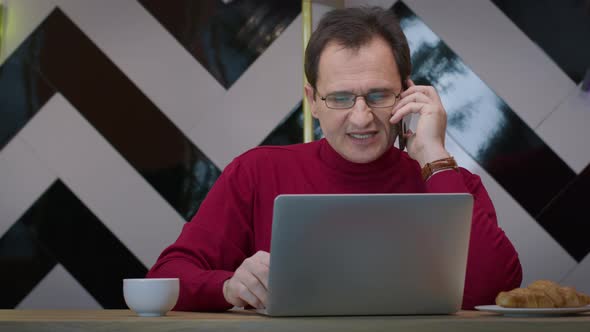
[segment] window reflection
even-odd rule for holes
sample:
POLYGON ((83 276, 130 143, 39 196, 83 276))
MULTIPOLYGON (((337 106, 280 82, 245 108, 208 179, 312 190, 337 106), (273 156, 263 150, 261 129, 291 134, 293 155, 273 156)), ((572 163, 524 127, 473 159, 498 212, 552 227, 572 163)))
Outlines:
POLYGON ((398 5, 396 11, 400 18, 400 22, 410 45, 413 68, 413 73, 412 77, 416 84, 428 84, 434 86, 437 90, 448 114, 448 134, 455 138, 461 138, 459 141, 464 149, 468 151, 475 159, 480 160, 485 159, 493 138, 499 136, 502 129, 506 127, 506 115, 501 111, 505 103, 478 78, 449 47, 424 24, 418 17, 402 6, 398 5))
POLYGON ((533 216, 537 216, 562 189, 575 177, 575 173, 526 125, 510 107, 500 98, 431 30, 403 2, 399 1, 391 8, 399 18, 410 45, 413 68, 412 78, 416 84, 433 85, 439 93, 448 115, 447 133, 480 165, 498 182, 533 216), (547 169, 555 170, 555 175, 548 179, 537 165, 543 165, 547 169), (539 189, 538 183, 541 179, 544 185, 539 189))

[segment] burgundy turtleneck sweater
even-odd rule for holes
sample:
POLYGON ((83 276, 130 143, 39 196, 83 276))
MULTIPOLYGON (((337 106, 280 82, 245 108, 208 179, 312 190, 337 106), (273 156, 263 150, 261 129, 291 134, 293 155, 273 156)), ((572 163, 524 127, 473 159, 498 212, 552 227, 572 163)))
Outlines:
POLYGON ((150 278, 180 277, 180 294, 175 310, 192 311, 220 311, 233 307, 223 298, 222 285, 244 260, 260 250, 270 251, 273 204, 276 195, 283 194, 381 193, 471 193, 474 197, 474 205, 462 309, 471 309, 476 305, 494 303, 495 296, 501 291, 519 287, 522 277, 521 266, 514 248, 502 230, 498 227, 494 207, 479 177, 462 168, 459 172, 447 171, 436 173, 425 183, 421 177, 419 164, 405 153, 393 147, 377 160, 366 164, 355 164, 343 158, 323 139, 312 143, 283 146, 266 146, 255 148, 234 159, 224 170, 209 193, 191 222, 186 223, 177 241, 166 249, 148 273, 150 278))

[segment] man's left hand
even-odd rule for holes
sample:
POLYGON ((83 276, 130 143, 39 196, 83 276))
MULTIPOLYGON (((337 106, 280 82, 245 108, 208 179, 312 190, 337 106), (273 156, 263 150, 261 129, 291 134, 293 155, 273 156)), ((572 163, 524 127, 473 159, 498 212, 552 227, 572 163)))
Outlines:
POLYGON ((395 124, 400 122, 403 117, 411 113, 415 113, 420 114, 415 134, 410 130, 406 133, 407 143, 407 150, 410 157, 416 160, 422 168, 427 163, 440 159, 450 157, 444 146, 447 119, 445 110, 437 92, 432 86, 425 86, 415 85, 411 79, 407 79, 409 88, 401 93, 401 98, 396 104, 392 112, 393 116, 390 119, 390 123, 395 124))

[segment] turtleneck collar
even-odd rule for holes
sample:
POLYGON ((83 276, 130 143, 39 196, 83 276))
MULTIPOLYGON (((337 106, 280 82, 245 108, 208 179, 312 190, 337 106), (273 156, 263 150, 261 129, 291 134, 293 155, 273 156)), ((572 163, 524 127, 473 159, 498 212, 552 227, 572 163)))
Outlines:
POLYGON ((320 142, 319 156, 323 163, 329 167, 339 172, 346 173, 351 175, 366 174, 383 174, 382 172, 391 170, 393 164, 397 163, 401 153, 399 149, 392 147, 385 151, 385 153, 375 160, 368 163, 356 163, 349 161, 344 158, 335 150, 324 137, 320 142))

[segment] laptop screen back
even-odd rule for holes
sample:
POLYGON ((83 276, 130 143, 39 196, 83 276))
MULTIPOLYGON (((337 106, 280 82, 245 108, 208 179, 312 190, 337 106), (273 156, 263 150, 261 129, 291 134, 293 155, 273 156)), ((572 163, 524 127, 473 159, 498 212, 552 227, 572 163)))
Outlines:
POLYGON ((279 316, 332 315, 436 314, 452 313, 460 309, 464 285, 473 200, 470 194, 372 194, 368 195, 281 195, 276 198, 274 206, 269 283, 270 296, 266 314, 279 316))

